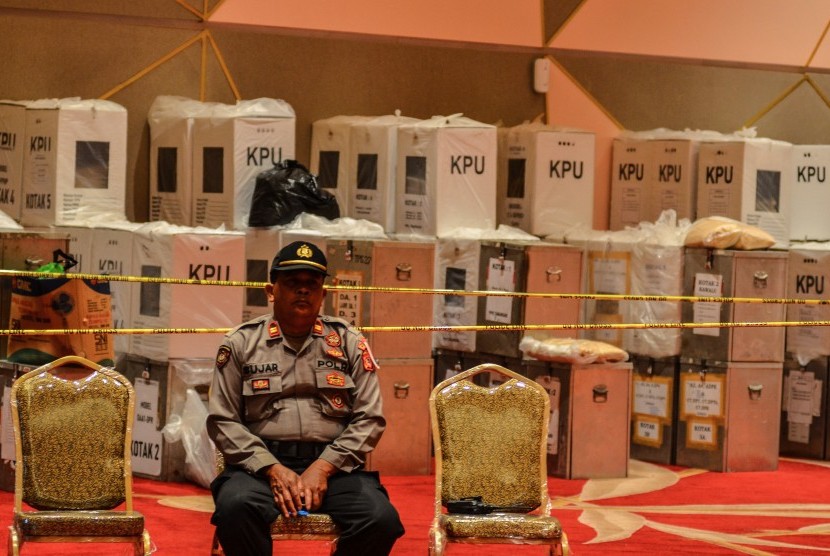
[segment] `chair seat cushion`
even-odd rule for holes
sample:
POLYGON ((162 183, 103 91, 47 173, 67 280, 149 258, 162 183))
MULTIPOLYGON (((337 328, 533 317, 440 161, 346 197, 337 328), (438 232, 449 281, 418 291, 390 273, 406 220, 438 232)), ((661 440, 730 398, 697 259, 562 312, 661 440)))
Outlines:
POLYGON ((144 516, 136 512, 131 512, 103 510, 99 511, 52 511, 22 512, 14 515, 15 526, 24 536, 111 536, 116 537, 141 535, 144 529, 144 516))
POLYGON ((559 521, 554 517, 529 514, 492 513, 484 515, 442 514, 440 518, 440 526, 445 530, 448 537, 463 538, 515 538, 540 540, 557 539, 561 537, 562 531, 559 521))
POLYGON ((322 535, 335 536, 339 535, 339 529, 330 516, 326 514, 310 513, 309 515, 291 518, 287 518, 280 516, 272 523, 271 530, 271 535, 286 535, 305 536, 322 535))

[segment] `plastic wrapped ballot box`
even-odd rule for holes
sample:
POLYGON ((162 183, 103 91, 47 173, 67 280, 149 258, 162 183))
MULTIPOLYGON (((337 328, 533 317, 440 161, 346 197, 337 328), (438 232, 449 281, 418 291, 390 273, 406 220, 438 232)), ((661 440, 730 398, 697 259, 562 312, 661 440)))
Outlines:
POLYGON ((186 454, 184 445, 182 441, 168 442, 161 430, 172 421, 181 418, 185 405, 188 388, 193 388, 205 402, 215 363, 214 359, 200 359, 156 361, 130 354, 121 361, 119 371, 134 385, 136 402, 131 451, 132 470, 134 475, 164 481, 180 482, 186 479, 186 454))
MULTIPOLYGON (((820 300, 827 298, 830 281, 830 250, 826 244, 815 242, 802 244, 793 243, 789 251, 787 278, 787 297, 791 299, 820 300)), ((816 357, 830 355, 830 327, 818 326, 794 326, 786 328, 786 352, 792 354, 793 358, 803 361, 808 361, 816 357)), ((786 315, 788 321, 798 322, 830 320, 830 306, 826 305, 793 303, 787 305, 786 315)))
POLYGON ((827 418, 828 404, 827 400, 828 388, 828 357, 824 356, 815 358, 803 364, 788 354, 784 367, 780 441, 779 454, 787 456, 819 460, 830 459, 830 429, 827 418))
POLYGON ((380 364, 379 378, 383 402, 383 410, 387 425, 379 444, 368 456, 367 469, 381 472, 384 475, 427 475, 432 472, 431 461, 431 434, 428 401, 433 385, 433 359, 384 359, 380 364))
POLYGON ((284 160, 294 159, 296 121, 293 108, 284 100, 260 98, 238 101, 236 105, 215 105, 209 113, 201 113, 194 120, 192 131, 193 180, 192 221, 194 226, 218 227, 224 224, 227 228, 242 229, 247 228, 257 175, 284 160))
MULTIPOLYGON (((787 253, 775 251, 746 251, 687 248, 685 257, 684 288, 685 295, 709 297, 782 298, 787 294, 787 253)), ((685 357, 707 360, 735 361, 784 362, 785 329, 780 327, 683 328, 681 353, 685 357)), ((723 322, 779 322, 784 320, 786 310, 783 304, 697 302, 682 304, 682 321, 698 323, 723 322)))
POLYGON ((665 464, 674 464, 677 435, 677 404, 679 357, 655 358, 635 356, 630 359, 633 365, 630 456, 634 459, 665 464))
POLYGON ((827 173, 830 166, 830 145, 793 145, 792 205, 790 215, 790 239, 803 241, 808 240, 823 241, 830 240, 830 219, 826 218, 826 207, 830 201, 830 192, 826 186, 827 173))
POLYGON ((613 140, 612 156, 610 214, 610 230, 621 230, 628 226, 635 227, 647 217, 650 201, 648 197, 647 184, 651 179, 652 165, 652 150, 650 142, 644 139, 628 137, 620 137, 613 140))
POLYGON ((678 434, 675 464, 718 471, 773 471, 778 466, 782 379, 782 362, 707 362, 681 357, 679 376, 678 434))
POLYGON ((582 364, 549 363, 533 360, 526 360, 521 363, 523 374, 541 384, 549 392, 551 404, 551 417, 548 441, 548 474, 569 479, 588 478, 622 478, 628 475, 630 410, 632 363, 604 363, 582 364))
POLYGON ((22 192, 22 173, 24 154, 24 145, 26 114, 25 103, 20 102, 0 101, 0 210, 16 221, 20 221, 22 192))
POLYGON ((759 227, 773 236, 777 247, 786 247, 790 240, 791 194, 793 178, 792 144, 763 138, 754 138, 733 141, 701 142, 698 153, 697 218, 709 216, 723 216, 759 227))
MULTIPOLYGON (((331 285, 387 287, 425 289, 432 287, 434 262, 434 243, 429 241, 360 240, 345 238, 327 238, 326 251, 331 285)), ((426 295, 411 293, 373 293, 354 291, 329 291, 326 297, 324 313, 342 318, 357 326, 428 326, 432 319, 432 307, 426 295)), ((431 358, 431 337, 429 332, 394 332, 366 333, 375 356, 383 363, 382 359, 431 358)))
POLYGON ((26 132, 23 167, 23 202, 20 219, 24 226, 68 225, 96 218, 125 220, 127 135, 127 110, 122 106, 106 100, 81 100, 76 98, 59 99, 46 99, 28 103, 26 113, 26 132))
MULTIPOLYGON (((69 248, 68 234, 49 232, 33 232, 21 231, 19 232, 0 232, 0 267, 7 270, 34 270, 40 266, 53 261, 53 253, 57 250, 67 252, 69 248)), ((9 321, 12 281, 11 276, 1 276, 0 281, 0 323, 4 329, 10 325, 9 321)), ((0 358, 5 357, 7 353, 7 338, 3 338, 0 342, 0 358)))
POLYGON ((499 130, 497 193, 498 223, 516 227, 539 236, 555 234, 576 226, 593 227, 595 147, 595 135, 586 131, 559 129, 536 122, 499 130))

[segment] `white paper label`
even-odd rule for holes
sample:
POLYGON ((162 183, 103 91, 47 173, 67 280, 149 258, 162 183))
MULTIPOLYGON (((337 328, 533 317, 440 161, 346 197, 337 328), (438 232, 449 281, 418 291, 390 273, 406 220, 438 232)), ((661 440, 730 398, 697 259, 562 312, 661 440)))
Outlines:
MULTIPOLYGON (((694 296, 705 297, 722 297, 722 275, 698 273, 695 275, 694 290, 694 296)), ((715 302, 697 302, 693 304, 693 322, 698 323, 703 323, 720 322, 721 303, 715 302)), ((714 336, 716 337, 720 335, 720 328, 694 328, 692 333, 701 335, 714 336)))
POLYGON ((668 419, 668 413, 669 385, 665 383, 635 379, 633 384, 634 390, 634 413, 639 414, 656 416, 668 419))
POLYGON ((695 443, 706 444, 715 444, 715 425, 712 423, 694 421, 690 421, 688 428, 688 439, 695 443))
POLYGON ((722 381, 702 381, 686 380, 684 392, 685 398, 685 410, 687 414, 694 415, 701 417, 723 417, 722 396, 722 381))
POLYGON ((132 471, 153 476, 161 476, 162 469, 163 439, 162 434, 158 428, 159 381, 139 379, 135 380, 135 417, 131 450, 132 471))
MULTIPOLYGON (((511 292, 515 291, 515 265, 513 261, 489 258, 488 271, 486 283, 486 289, 494 291, 511 292)), ((506 324, 510 324, 512 320, 512 297, 494 297, 487 297, 485 307, 486 311, 485 320, 506 324)))
POLYGON ((791 442, 805 444, 809 444, 809 439, 810 425, 808 424, 789 421, 787 425, 787 439, 791 442))
MULTIPOLYGON (((362 292, 337 290, 335 293, 335 304, 334 308, 336 316, 347 321, 354 326, 361 326, 362 292)), ((363 276, 359 273, 338 272, 336 276, 337 285, 348 286, 363 286, 363 276)))
POLYGON ((595 258, 593 261, 593 285, 596 293, 616 294, 620 295, 627 294, 627 270, 628 260, 621 258, 595 258))
POLYGON ((660 441, 660 424, 652 421, 637 420, 636 423, 635 437, 641 440, 656 443, 660 441))

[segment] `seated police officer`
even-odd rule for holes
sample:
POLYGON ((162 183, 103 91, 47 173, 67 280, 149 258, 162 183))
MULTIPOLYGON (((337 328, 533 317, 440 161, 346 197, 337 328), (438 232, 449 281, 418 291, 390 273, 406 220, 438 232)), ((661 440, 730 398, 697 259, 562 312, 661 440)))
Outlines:
POLYGON ((225 470, 211 485, 216 508, 212 520, 223 548, 228 555, 271 555, 270 525, 280 514, 302 520, 301 510, 327 512, 342 531, 335 554, 386 555, 405 530, 376 473, 361 470, 367 453, 375 447, 385 427, 377 374, 378 366, 364 337, 343 320, 318 315, 325 293, 323 286, 328 267, 324 253, 312 243, 294 242, 280 250, 273 262, 266 292, 274 313, 244 323, 227 334, 218 350, 209 403, 208 431, 226 461, 225 470))

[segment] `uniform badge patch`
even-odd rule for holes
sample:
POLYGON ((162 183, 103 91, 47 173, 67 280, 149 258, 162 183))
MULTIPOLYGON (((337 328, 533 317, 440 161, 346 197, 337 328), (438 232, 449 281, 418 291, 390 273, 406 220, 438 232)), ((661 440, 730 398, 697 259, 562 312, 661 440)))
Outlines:
POLYGON ((230 349, 225 346, 221 346, 218 351, 215 364, 217 368, 221 370, 227 363, 230 358, 230 349))
POLYGON ((330 398, 330 401, 333 406, 339 409, 343 407, 344 406, 344 402, 343 398, 340 394, 336 394, 330 398))
POLYGON ((268 328, 269 336, 271 339, 276 338, 280 336, 280 331, 278 323, 275 321, 271 321, 268 328))
POLYGON ((326 349, 326 354, 332 357, 336 357, 340 358, 344 356, 344 354, 342 350, 338 348, 334 347, 331 348, 327 350, 326 349))
POLYGON ((317 320, 314 325, 313 330, 313 334, 318 335, 322 335, 323 333, 323 325, 321 321, 317 320))
POLYGON ((266 378, 262 379, 256 379, 251 382, 251 386, 253 391, 268 390, 270 387, 270 380, 266 378))
POLYGON ((337 386, 341 387, 345 385, 345 379, 344 375, 340 373, 333 372, 326 375, 326 383, 332 386, 337 386))
POLYGON ((369 372, 373 372, 377 370, 379 366, 371 351, 371 350, 365 340, 366 339, 361 338, 358 344, 358 349, 360 349, 362 353, 362 360, 363 366, 365 371, 369 372))
POLYGON ((339 347, 341 344, 341 339, 339 335, 335 332, 331 332, 330 334, 325 337, 325 342, 330 346, 335 347, 339 347))

